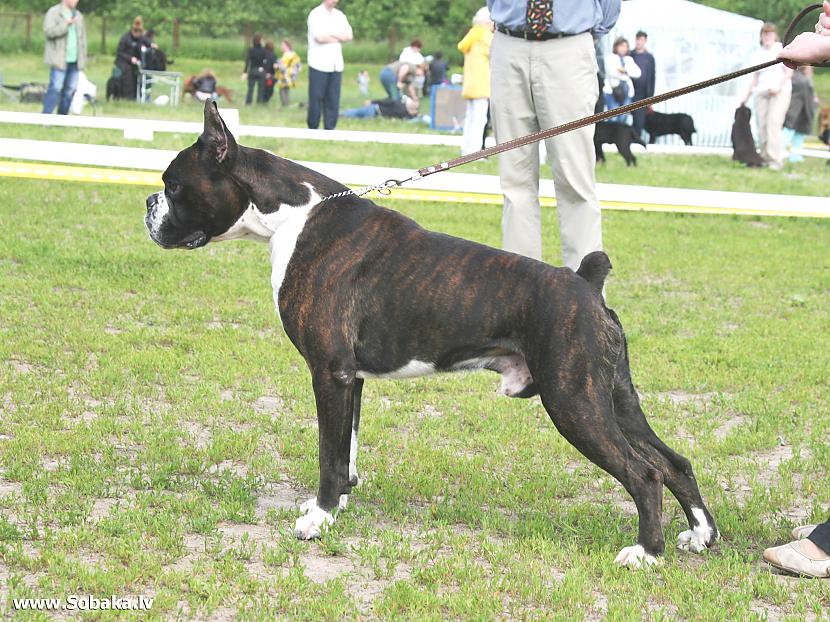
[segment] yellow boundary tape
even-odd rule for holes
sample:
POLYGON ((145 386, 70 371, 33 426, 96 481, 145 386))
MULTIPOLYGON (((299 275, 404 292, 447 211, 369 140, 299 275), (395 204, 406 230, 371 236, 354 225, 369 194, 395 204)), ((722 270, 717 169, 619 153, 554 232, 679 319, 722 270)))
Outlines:
MULTIPOLYGON (((89 167, 69 166, 10 161, 0 161, 0 177, 89 182, 148 186, 159 188, 162 184, 161 173, 153 171, 134 171, 89 167)), ((657 212, 750 215, 826 218, 827 214, 791 211, 774 212, 718 206, 701 206, 678 204, 635 203, 615 201, 602 201, 601 206, 605 209, 628 211, 650 211, 657 212)), ((375 191, 366 196, 374 198, 385 198, 389 200, 412 200, 428 202, 458 202, 480 204, 502 205, 502 196, 483 193, 397 188, 391 196, 384 197, 375 191)), ((542 206, 556 206, 556 199, 548 197, 541 197, 542 206)), ((356 189, 360 186, 349 186, 356 189)))

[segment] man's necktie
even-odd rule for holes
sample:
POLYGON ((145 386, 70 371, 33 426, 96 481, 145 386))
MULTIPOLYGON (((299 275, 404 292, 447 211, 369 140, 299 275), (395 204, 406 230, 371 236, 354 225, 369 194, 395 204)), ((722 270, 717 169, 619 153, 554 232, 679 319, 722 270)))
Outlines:
POLYGON ((546 32, 552 23, 552 0, 528 0, 527 5, 527 16, 526 14, 527 29, 536 34, 540 34, 546 32))

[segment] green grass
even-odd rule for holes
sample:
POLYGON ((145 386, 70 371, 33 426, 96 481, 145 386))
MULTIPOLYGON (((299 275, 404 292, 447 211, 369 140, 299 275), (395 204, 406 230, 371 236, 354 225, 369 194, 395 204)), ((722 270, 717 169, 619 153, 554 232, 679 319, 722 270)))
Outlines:
MULTIPOLYGON (((0 607, 21 596, 64 597, 70 594, 155 596, 152 612, 124 619, 371 619, 744 620, 825 618, 830 607, 830 583, 776 576, 759 560, 763 547, 786 541, 789 527, 828 516, 830 398, 827 351, 830 224, 825 220, 722 217, 609 212, 604 215, 605 244, 615 266, 606 292, 627 330, 635 379, 653 426, 665 441, 692 459, 701 489, 724 535, 715 549, 702 556, 678 552, 670 545, 684 525, 681 509, 668 494, 664 503, 667 552, 664 565, 641 573, 615 568, 610 560, 636 537, 636 518, 625 492, 560 438, 538 401, 496 398, 497 377, 485 373, 366 383, 359 468, 363 481, 333 528, 321 542, 299 543, 291 535, 297 504, 316 488, 317 442, 313 397, 306 367, 283 333, 271 302, 267 247, 242 242, 212 245, 193 253, 162 251, 149 241, 141 223, 148 189, 5 179, 0 185, 0 533, 0 607)), ((391 203, 428 227, 498 246, 500 210, 492 206, 391 203)), ((559 261, 554 210, 543 210, 546 260, 559 261)), ((111 619, 102 613, 85 613, 82 619, 111 619)))

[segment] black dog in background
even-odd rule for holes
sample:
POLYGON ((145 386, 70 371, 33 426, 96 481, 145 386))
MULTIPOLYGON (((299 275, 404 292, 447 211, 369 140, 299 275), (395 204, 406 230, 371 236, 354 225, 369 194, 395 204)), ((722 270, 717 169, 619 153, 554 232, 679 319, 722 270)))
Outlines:
POLYGON ((731 137, 733 148, 733 154, 732 159, 743 163, 750 167, 761 167, 765 164, 756 149, 750 126, 751 110, 743 104, 735 112, 734 121, 731 133, 731 137))
POLYGON ((602 146, 605 143, 615 144, 619 152, 626 161, 627 166, 637 165, 636 159, 631 150, 631 144, 636 143, 645 147, 645 144, 633 127, 621 123, 611 122, 598 122, 595 127, 595 131, 594 142, 597 162, 605 163, 605 159, 602 146))
POLYGON ((692 145, 692 136, 696 131, 693 119, 689 114, 679 113, 666 114, 657 112, 649 108, 646 113, 645 122, 645 129, 649 134, 649 144, 653 144, 658 136, 678 134, 684 142, 688 146, 692 145))

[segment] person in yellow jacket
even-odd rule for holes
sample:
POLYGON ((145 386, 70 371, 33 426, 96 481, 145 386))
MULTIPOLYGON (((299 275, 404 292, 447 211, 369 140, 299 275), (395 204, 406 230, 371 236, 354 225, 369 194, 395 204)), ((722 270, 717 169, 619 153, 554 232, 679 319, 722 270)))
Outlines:
POLYGON ((487 6, 478 10, 473 19, 473 26, 459 43, 457 47, 464 55, 463 80, 462 95, 467 101, 462 144, 462 156, 480 150, 488 115, 490 92, 490 77, 489 60, 490 48, 493 37, 493 26, 487 6))
POLYGON ((301 61, 300 57, 294 50, 289 40, 284 39, 281 44, 282 56, 278 62, 276 67, 279 84, 279 90, 282 107, 290 105, 290 90, 295 86, 297 78, 301 69, 301 61))

